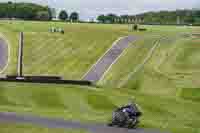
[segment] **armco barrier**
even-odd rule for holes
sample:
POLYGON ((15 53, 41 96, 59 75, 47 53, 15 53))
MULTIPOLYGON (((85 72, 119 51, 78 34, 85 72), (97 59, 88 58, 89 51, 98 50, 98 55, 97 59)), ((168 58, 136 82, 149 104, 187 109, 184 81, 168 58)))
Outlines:
MULTIPOLYGON (((39 80, 62 80, 62 78, 57 76, 22 76, 22 78, 26 79, 30 79, 31 81, 31 79, 36 80, 34 79, 39 80)), ((16 75, 12 76, 14 75, 7 75, 6 77, 9 79, 16 79, 20 76, 14 76, 16 75)))
POLYGON ((22 82, 27 83, 40 83, 55 84, 65 84, 78 85, 91 86, 92 84, 92 82, 91 81, 75 80, 63 80, 59 78, 61 77, 48 77, 32 76, 34 77, 30 76, 21 77, 13 76, 8 76, 4 78, 0 78, 0 81, 7 82, 19 82, 24 83, 22 82))

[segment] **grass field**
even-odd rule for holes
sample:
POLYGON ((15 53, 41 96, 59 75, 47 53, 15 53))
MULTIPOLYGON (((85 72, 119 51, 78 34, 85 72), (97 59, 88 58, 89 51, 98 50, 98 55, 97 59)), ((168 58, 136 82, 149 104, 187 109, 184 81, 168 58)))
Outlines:
POLYGON ((8 123, 4 124, 6 123, 1 123, 0 126, 0 132, 3 133, 40 133, 38 132, 47 133, 86 133, 85 131, 73 130, 55 129, 51 129, 40 127, 35 126, 31 125, 23 124, 16 124, 8 123))
POLYGON ((159 96, 155 94, 150 94, 128 89, 117 89, 85 87, 72 86, 58 85, 50 85, 16 84, 0 83, 1 96, 0 97, 1 101, 0 106, 0 111, 6 111, 37 115, 49 117, 55 117, 70 120, 75 120, 85 122, 89 122, 106 123, 111 117, 112 110, 118 106, 124 104, 128 102, 130 98, 134 98, 141 107, 144 114, 141 121, 140 127, 151 128, 159 128, 165 131, 170 131, 174 133, 186 133, 191 132, 195 133, 199 132, 199 125, 200 121, 199 117, 200 113, 200 103, 197 101, 185 100, 180 94, 180 97, 159 96))
POLYGON ((111 47, 112 43, 120 37, 128 34, 127 30, 127 26, 118 26, 117 29, 110 25, 105 25, 73 24, 58 23, 30 22, 22 22, 18 21, 11 24, 7 22, 0 22, 2 31, 9 39, 11 38, 12 51, 13 55, 11 55, 11 63, 9 66, 8 73, 12 74, 16 73, 17 50, 19 32, 22 31, 24 32, 24 54, 23 58, 24 60, 23 64, 24 68, 24 75, 59 75, 67 79, 80 79, 84 74, 109 47, 111 47), (58 27, 65 29, 65 34, 63 35, 56 33, 50 33, 48 32, 51 26, 58 27))
POLYGON ((150 35, 175 34, 179 32, 190 32, 195 30, 197 28, 179 27, 174 27, 164 26, 162 27, 156 26, 152 28, 152 26, 148 26, 148 32, 137 32, 133 33, 128 31, 128 25, 108 25, 86 24, 69 24, 58 22, 39 22, 7 21, 0 21, 0 30, 3 35, 9 40, 11 47, 11 56, 10 64, 8 68, 6 73, 11 74, 16 74, 18 44, 19 36, 19 32, 23 31, 25 35, 24 58, 24 74, 29 75, 58 75, 62 76, 67 79, 80 79, 96 61, 112 44, 116 40, 121 36, 125 36, 129 34, 133 34, 138 35, 142 37, 145 35, 150 35), (50 27, 60 27, 65 29, 65 36, 58 33, 49 33, 50 27))
POLYGON ((199 56, 200 50, 199 43, 199 39, 195 39, 191 36, 180 35, 177 31, 175 36, 173 31, 171 36, 169 33, 165 35, 154 37, 150 36, 144 36, 143 39, 130 46, 130 48, 126 50, 119 60, 113 65, 111 70, 107 72, 106 76, 98 84, 102 86, 117 87, 122 87, 135 89, 140 90, 146 92, 148 91, 154 93, 165 93, 164 95, 176 96, 176 88, 197 88, 200 86, 200 82, 198 81, 198 77, 200 77, 200 73, 198 69, 200 65, 200 60, 199 56), (149 52, 156 43, 155 42, 158 38, 162 38, 155 50, 147 62, 143 65, 139 71, 136 71, 139 66, 143 63, 149 52))
POLYGON ((131 97, 135 98, 137 102, 142 108, 143 116, 141 122, 140 127, 151 128, 157 128, 175 133, 200 133, 200 100, 199 80, 200 74, 199 68, 200 66, 200 46, 199 48, 200 39, 192 37, 190 33, 199 31, 200 27, 156 26, 144 26, 149 30, 146 32, 127 32, 127 25, 108 25, 86 24, 72 24, 43 22, 26 22, 18 21, 11 24, 4 21, 0 23, 0 32, 4 34, 9 40, 11 47, 11 61, 7 70, 5 73, 10 74, 16 73, 17 41, 19 31, 25 31, 24 71, 26 75, 60 75, 68 79, 80 79, 89 68, 112 44, 118 37, 130 34, 137 35, 140 39, 136 42, 130 45, 119 59, 99 82, 96 87, 85 87, 77 86, 29 84, 5 83, 0 83, 0 111, 6 111, 22 113, 28 113, 42 116, 63 118, 70 120, 84 121, 105 123, 109 120, 113 109, 128 102, 131 97), (47 33, 50 26, 57 26, 62 27, 67 31, 65 35, 47 33), (138 68, 148 56, 155 44, 160 39, 158 44, 148 60, 138 70, 138 68))
POLYGON ((126 80, 126 76, 127 76, 132 72, 134 67, 136 68, 139 65, 139 63, 140 65, 147 55, 150 49, 155 45, 156 41, 159 37, 145 36, 144 36, 142 40, 140 40, 135 43, 130 45, 129 47, 123 54, 120 58, 112 67, 112 68, 100 82, 99 84, 102 85, 102 84, 107 86, 114 87, 120 87, 122 81, 126 80), (124 67, 127 66, 129 67, 124 67), (147 42, 149 43, 146 43, 147 42))

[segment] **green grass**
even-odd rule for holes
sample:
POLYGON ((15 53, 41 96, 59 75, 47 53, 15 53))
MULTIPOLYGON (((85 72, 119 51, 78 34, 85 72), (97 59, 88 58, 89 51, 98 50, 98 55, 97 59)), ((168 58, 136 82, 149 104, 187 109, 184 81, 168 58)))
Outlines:
POLYGON ((180 27, 158 26, 153 27, 151 26, 144 26, 149 30, 146 32, 128 32, 128 25, 111 25, 89 24, 70 24, 59 22, 42 22, 20 21, 0 21, 0 32, 9 40, 11 47, 11 56, 9 65, 5 73, 8 74, 17 74, 17 56, 18 46, 19 32, 23 31, 25 33, 24 60, 24 74, 29 75, 58 75, 63 77, 67 79, 80 79, 96 61, 112 44, 118 37, 125 36, 129 34, 133 34, 141 36, 146 35, 152 35, 175 34, 178 32, 189 32, 199 30, 195 27, 180 27), (50 27, 60 27, 65 29, 65 36, 57 33, 52 34, 48 32, 50 27))
POLYGON ((25 34, 25 44, 28 44, 25 46, 24 61, 24 73, 28 75, 59 75, 68 79, 80 79, 89 68, 90 66, 94 64, 99 57, 107 50, 118 37, 123 36, 123 32, 119 31, 119 32, 112 31, 108 26, 108 29, 102 27, 98 27, 98 25, 96 29, 87 25, 82 25, 72 28, 74 29, 68 29, 72 25, 67 25, 63 28, 65 28, 65 35, 46 33, 29 33, 25 34))
POLYGON ((157 40, 163 36, 154 37, 149 35, 144 37, 144 39, 138 41, 134 44, 129 47, 119 59, 106 74, 102 80, 99 83, 100 86, 109 87, 122 87, 134 89, 148 93, 151 93, 161 95, 176 96, 177 88, 198 88, 200 85, 198 78, 200 73, 198 69, 200 64, 199 56, 200 50, 198 46, 200 40, 195 40, 191 37, 187 37, 180 35, 178 31, 175 36, 172 31, 172 35, 166 33, 158 46, 154 51, 151 57, 144 65, 139 71, 135 72, 138 68, 144 61, 155 42, 157 40))
MULTIPOLYGON (((105 85, 111 87, 121 87, 121 81, 122 83, 125 79, 126 80, 130 73, 134 72, 135 69, 133 68, 137 68, 138 65, 142 63, 142 62, 146 57, 150 49, 155 45, 156 39, 160 38, 158 37, 145 36, 142 40, 138 40, 138 41, 130 45, 128 49, 126 49, 120 58, 112 67, 112 69, 110 69, 106 75, 99 83, 101 85, 105 85)), ((133 88, 134 88, 134 86, 130 85, 125 85, 133 88)))
POLYGON ((30 22, 16 21, 12 23, 8 23, 7 21, 2 21, 1 23, 0 31, 10 40, 11 50, 11 59, 9 67, 6 73, 11 74, 16 74, 17 60, 18 40, 19 32, 22 31, 24 32, 24 57, 23 55, 24 63, 23 61, 24 73, 26 75, 54 75, 61 76, 67 79, 80 79, 96 61, 107 49, 111 47, 112 43, 120 37, 128 35, 127 26, 125 25, 118 25, 116 29, 115 26, 109 25, 101 25, 93 24, 95 25, 87 24, 70 24, 58 22, 30 22), (51 26, 64 28, 62 29, 66 30, 64 35, 57 33, 50 33, 48 32, 51 26))
POLYGON ((116 107, 109 98, 103 95, 98 95, 100 94, 92 93, 94 94, 89 94, 86 96, 88 103, 93 109, 98 110, 111 110, 115 108, 116 108, 116 107))
POLYGON ((112 112, 116 107, 127 103, 130 98, 135 98, 138 104, 141 106, 143 114, 140 127, 151 128, 155 128, 176 133, 200 133, 200 115, 199 88, 200 84, 199 79, 200 56, 199 39, 195 39, 190 36, 187 37, 181 34, 186 33, 198 32, 200 28, 196 27, 158 26, 143 26, 149 30, 146 32, 127 32, 127 25, 108 25, 86 24, 71 24, 48 22, 31 22, 15 21, 12 25, 4 21, 0 23, 0 32, 4 34, 10 42, 11 48, 11 60, 8 68, 6 74, 16 74, 17 39, 19 31, 25 31, 24 71, 26 75, 59 75, 69 79, 80 79, 89 68, 112 44, 118 37, 133 34, 139 36, 139 40, 129 46, 118 60, 106 74, 102 80, 97 84, 99 88, 89 87, 59 85, 35 84, 0 83, 0 111, 5 111, 23 113, 49 117, 63 118, 69 120, 74 120, 93 123, 95 122, 106 123, 111 117, 112 112), (157 40, 164 37, 147 62, 135 73, 133 73, 136 69, 145 59, 157 40), (63 27, 66 32, 65 36, 56 33, 52 34, 48 33, 48 27, 53 26, 63 27), (179 89, 181 88, 193 88, 191 89, 179 89), (120 85, 123 80, 124 84, 120 85))
POLYGON ((10 102, 0 103, 0 110, 2 111, 17 112, 21 114, 29 114, 50 117, 62 118, 63 119, 95 123, 93 122, 102 123, 107 123, 111 116, 113 110, 118 106, 124 105, 128 102, 130 98, 134 98, 140 106, 142 110, 143 114, 141 121, 140 127, 153 128, 157 128, 166 131, 170 131, 176 133, 186 133, 188 132, 195 133, 199 131, 200 123, 199 119, 200 111, 200 102, 193 102, 190 100, 186 100, 180 97, 159 96, 155 94, 155 95, 128 89, 116 89, 85 87, 74 86, 58 85, 53 85, 49 86, 48 84, 39 85, 41 84, 27 84, 5 83, 0 83, 0 88, 2 91, 1 97, 10 102), (50 97, 53 93, 57 95, 51 97, 51 99, 47 98, 49 93, 50 97), (36 94, 40 94, 40 97, 34 95, 36 94), (57 104, 53 102, 57 100, 57 104))
POLYGON ((85 131, 68 129, 52 129, 36 126, 25 124, 21 124, 5 123, 1 123, 0 126, 0 132, 3 133, 40 133, 38 132, 47 133, 86 133, 85 131))
POLYGON ((181 90, 180 97, 181 97, 187 100, 190 100, 195 102, 199 102, 200 100, 200 92, 199 94, 200 90, 199 88, 184 88, 182 89, 181 90))
POLYGON ((199 51, 200 51, 199 42, 198 40, 196 41, 195 42, 193 38, 188 38, 190 39, 183 41, 179 42, 176 44, 180 46, 176 48, 176 53, 174 53, 174 57, 170 57, 169 61, 164 64, 165 65, 172 65, 168 67, 175 67, 175 69, 179 69, 183 71, 187 70, 188 71, 198 71, 199 66, 200 68, 200 64, 199 51))

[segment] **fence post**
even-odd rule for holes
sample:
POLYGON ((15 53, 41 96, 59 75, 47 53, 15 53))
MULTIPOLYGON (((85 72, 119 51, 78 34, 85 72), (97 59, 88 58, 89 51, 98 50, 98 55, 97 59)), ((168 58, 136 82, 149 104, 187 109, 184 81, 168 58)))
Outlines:
POLYGON ((18 77, 22 77, 23 75, 23 44, 24 42, 23 41, 24 37, 23 32, 20 32, 19 44, 18 55, 18 77))

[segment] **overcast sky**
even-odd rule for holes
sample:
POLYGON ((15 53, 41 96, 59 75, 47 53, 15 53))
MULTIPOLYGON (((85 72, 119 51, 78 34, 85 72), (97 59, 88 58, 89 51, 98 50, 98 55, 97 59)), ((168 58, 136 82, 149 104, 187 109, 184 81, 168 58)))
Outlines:
MULTIPOLYGON (((144 12, 149 11, 168 10, 181 9, 188 8, 186 9, 196 8, 200 8, 200 0, 15 0, 18 2, 24 1, 27 2, 31 2, 50 5, 52 7, 59 9, 65 9, 69 12, 74 11, 78 11, 80 14, 81 19, 89 19, 95 17, 100 14, 112 13, 121 14, 135 14, 144 12)), ((7 0, 0 0, 1 1, 9 1, 7 0)), ((8 0, 11 1, 15 1, 13 0, 8 0)))

